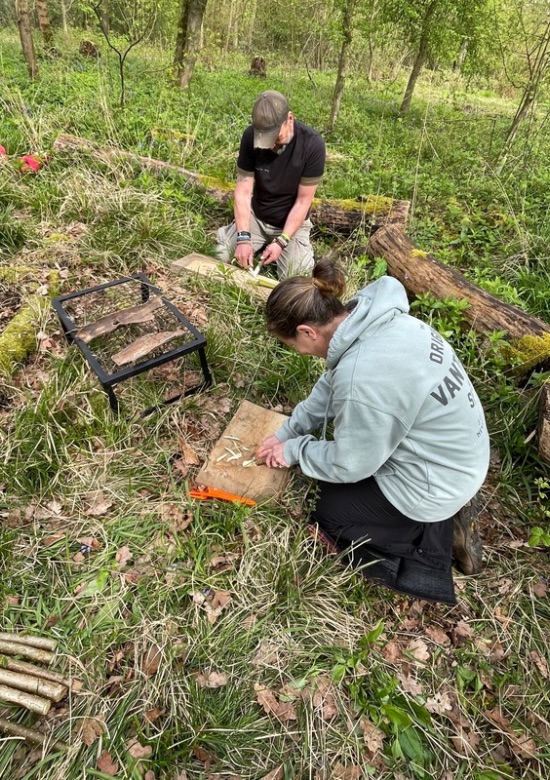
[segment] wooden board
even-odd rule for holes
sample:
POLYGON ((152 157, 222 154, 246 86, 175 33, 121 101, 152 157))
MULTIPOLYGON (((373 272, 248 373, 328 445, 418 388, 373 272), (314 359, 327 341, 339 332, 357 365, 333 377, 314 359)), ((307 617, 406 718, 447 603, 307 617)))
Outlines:
POLYGON ((263 286, 246 271, 235 266, 230 265, 205 255, 197 253, 192 253, 171 263, 171 270, 177 273, 183 270, 193 272, 203 276, 215 277, 220 280, 228 279, 243 289, 264 301, 268 298, 272 288, 263 286))
POLYGON ((275 497, 286 485, 290 476, 289 469, 271 469, 264 465, 251 465, 245 468, 242 463, 254 458, 255 450, 261 441, 276 432, 287 418, 285 415, 269 410, 244 400, 240 405, 236 413, 211 452, 207 462, 196 477, 197 484, 228 491, 257 501, 275 497), (241 455, 237 459, 227 452, 228 448, 241 455))

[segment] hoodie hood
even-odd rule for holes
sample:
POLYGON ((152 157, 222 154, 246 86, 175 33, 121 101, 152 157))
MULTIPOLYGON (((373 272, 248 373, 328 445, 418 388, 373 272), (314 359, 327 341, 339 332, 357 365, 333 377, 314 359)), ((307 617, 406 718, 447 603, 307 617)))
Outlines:
POLYGON ((342 356, 354 342, 365 338, 372 334, 399 314, 407 314, 410 307, 405 289, 399 281, 393 278, 386 276, 380 278, 357 293, 356 297, 348 305, 353 308, 336 330, 330 342, 326 362, 329 369, 334 368, 342 356))

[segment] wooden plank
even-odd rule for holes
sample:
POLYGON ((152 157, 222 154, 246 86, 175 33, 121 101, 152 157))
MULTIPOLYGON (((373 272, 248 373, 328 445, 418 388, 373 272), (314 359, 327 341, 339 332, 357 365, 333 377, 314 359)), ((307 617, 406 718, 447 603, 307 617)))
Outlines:
POLYGON ((218 279, 220 281, 229 281, 264 301, 268 299, 272 286, 263 286, 267 280, 255 279, 245 270, 222 262, 211 257, 197 253, 192 253, 171 263, 171 268, 173 272, 189 271, 200 275, 218 279))
POLYGON ((276 497, 286 485, 290 477, 289 469, 271 469, 264 465, 253 464, 245 467, 243 463, 254 459, 255 450, 261 441, 276 432, 288 417, 243 400, 234 416, 213 449, 206 463, 197 476, 197 484, 228 491, 257 501, 276 497))
POLYGON ((154 320, 154 312, 164 305, 160 295, 154 295, 145 303, 121 310, 113 312, 81 328, 75 335, 86 343, 90 343, 94 339, 101 335, 105 335, 114 331, 118 328, 124 326, 149 322, 154 320))

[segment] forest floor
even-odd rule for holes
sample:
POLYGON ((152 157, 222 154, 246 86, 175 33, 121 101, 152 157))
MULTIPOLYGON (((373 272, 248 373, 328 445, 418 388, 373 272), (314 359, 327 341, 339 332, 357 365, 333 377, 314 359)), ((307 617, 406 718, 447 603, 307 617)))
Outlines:
MULTIPOLYGON (((60 60, 43 62, 41 88, 28 85, 13 36, 6 33, 2 80, 7 157, 0 160, 0 266, 25 266, 42 297, 104 283, 141 270, 147 275, 208 339, 207 355, 216 383, 203 392, 141 418, 141 411, 194 383, 199 369, 195 355, 120 384, 118 417, 80 352, 67 343, 53 308, 41 306, 31 355, 0 385, 0 625, 3 631, 49 636, 59 643, 52 668, 80 682, 43 717, 2 705, 0 716, 37 729, 49 739, 39 748, 0 734, 0 780, 79 780, 116 777, 131 780, 428 780, 547 780, 550 772, 548 548, 532 543, 532 528, 548 524, 547 475, 529 435, 536 425, 537 393, 548 374, 539 373, 521 385, 497 353, 468 332, 451 303, 438 308, 426 297, 415 310, 452 340, 475 383, 487 411, 493 446, 490 474, 481 494, 485 569, 476 577, 455 576, 458 604, 452 608, 407 598, 373 585, 317 546, 305 527, 312 486, 297 473, 280 501, 252 506, 189 499, 195 474, 243 398, 287 414, 319 376, 322 364, 291 352, 266 335, 259 302, 233 285, 171 272, 171 261, 192 251, 212 253, 215 228, 228 219, 228 211, 173 174, 155 174, 118 162, 50 153, 57 133, 67 132, 164 159, 211 176, 233 179, 235 150, 259 84, 237 67, 200 71, 190 96, 183 96, 153 74, 154 51, 130 65, 128 106, 118 111, 114 63, 90 63, 67 51, 60 60), (21 174, 16 160, 30 151, 47 159, 38 174, 21 174)), ((487 162, 514 111, 511 102, 449 92, 447 84, 424 83, 417 113, 402 121, 392 110, 395 93, 351 81, 338 135, 329 140, 326 197, 353 197, 368 192, 412 200, 414 208, 408 229, 417 242, 492 291, 549 319, 547 179, 549 148, 538 138, 536 169, 533 138, 526 150, 532 165, 493 177, 487 162)), ((318 74, 319 89, 313 92, 307 75, 289 67, 276 71, 268 86, 290 91, 308 123, 321 127, 331 84, 328 75, 318 74)), ((350 295, 382 269, 364 255, 364 237, 316 234, 316 254, 335 252, 347 269, 350 295)), ((0 330, 27 300, 26 287, 4 280, 0 282, 0 330)))

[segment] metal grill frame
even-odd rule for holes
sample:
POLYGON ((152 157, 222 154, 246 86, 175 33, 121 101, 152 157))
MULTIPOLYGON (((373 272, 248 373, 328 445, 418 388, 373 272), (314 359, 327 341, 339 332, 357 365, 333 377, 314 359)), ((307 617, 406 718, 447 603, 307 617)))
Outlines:
MULTIPOLYGON (((52 304, 59 318, 65 336, 69 344, 74 344, 80 349, 108 397, 111 408, 115 413, 119 413, 119 403, 114 391, 114 387, 125 380, 193 352, 198 352, 203 378, 199 384, 164 402, 161 406, 173 403, 183 397, 187 397, 203 390, 212 384, 212 376, 209 369, 205 352, 207 340, 163 294, 159 288, 152 284, 144 273, 138 272, 110 282, 59 296, 52 299, 52 304), (163 304, 186 329, 193 337, 192 341, 185 343, 160 355, 112 373, 106 371, 90 347, 76 335, 78 330, 74 321, 65 309, 64 302, 105 290, 134 280, 141 283, 141 299, 143 303, 147 302, 152 292, 160 296, 163 304)), ((151 407, 142 412, 143 417, 160 407, 151 407)))

